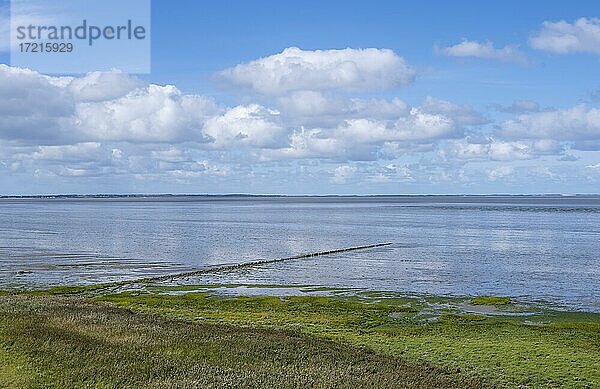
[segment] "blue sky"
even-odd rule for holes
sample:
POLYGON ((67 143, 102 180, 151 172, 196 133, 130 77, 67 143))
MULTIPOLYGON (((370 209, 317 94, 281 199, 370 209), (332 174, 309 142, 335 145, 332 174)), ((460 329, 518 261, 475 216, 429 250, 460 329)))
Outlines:
MULTIPOLYGON (((465 2, 233 1, 209 2, 152 0, 152 73, 135 75, 118 72, 47 76, 4 65, 0 72, 0 194, 79 193, 271 193, 296 194, 509 193, 597 193, 600 186, 600 20, 600 6, 595 2, 465 2)), ((6 35, 0 49, 0 64, 10 64, 6 35)), ((8 1, 1 0, 0 23, 7 20, 8 1)))

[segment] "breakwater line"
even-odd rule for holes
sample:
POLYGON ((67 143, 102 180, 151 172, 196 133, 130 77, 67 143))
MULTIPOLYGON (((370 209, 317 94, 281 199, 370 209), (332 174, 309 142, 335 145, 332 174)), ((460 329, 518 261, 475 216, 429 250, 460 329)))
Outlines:
POLYGON ((122 283, 129 283, 165 281, 173 279, 182 278, 204 274, 217 272, 234 270, 287 261, 291 260, 304 259, 341 253, 360 250, 382 247, 392 245, 392 242, 384 242, 386 243, 381 243, 343 248, 325 251, 316 252, 281 258, 259 260, 234 264, 228 264, 211 266, 198 270, 154 277, 149 277, 132 281, 125 281, 122 283))

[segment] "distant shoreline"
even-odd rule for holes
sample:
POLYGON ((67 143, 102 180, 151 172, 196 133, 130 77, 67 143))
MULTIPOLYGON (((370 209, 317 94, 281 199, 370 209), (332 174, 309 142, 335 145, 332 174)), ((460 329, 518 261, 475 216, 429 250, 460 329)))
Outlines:
POLYGON ((600 193, 567 194, 555 193, 523 194, 504 194, 500 193, 494 194, 369 194, 326 194, 322 195, 300 194, 252 194, 236 193, 214 194, 172 194, 168 193, 148 194, 141 193, 121 194, 100 194, 53 194, 31 195, 0 195, 0 199, 83 199, 88 198, 95 199, 118 198, 438 198, 543 198, 547 198, 600 197, 600 193))
POLYGON ((350 203, 371 202, 412 203, 429 203, 436 202, 454 204, 465 203, 469 204, 488 203, 523 204, 527 202, 537 204, 550 204, 565 203, 583 205, 589 204, 600 205, 600 194, 495 194, 475 195, 471 194, 447 195, 354 195, 274 195, 240 194, 84 194, 50 194, 48 195, 6 195, 0 196, 0 204, 35 202, 39 201, 50 202, 85 202, 89 201, 106 202, 173 202, 234 201, 251 201, 255 202, 270 201, 295 202, 346 202, 350 203))
POLYGON ((413 205, 444 204, 455 205, 466 204, 532 206, 582 207, 590 206, 595 209, 600 206, 600 194, 582 194, 570 195, 558 194, 514 195, 500 194, 478 195, 266 195, 244 194, 195 194, 191 195, 169 194, 127 194, 123 195, 109 194, 77 195, 69 194, 60 195, 0 196, 0 204, 65 203, 160 203, 203 203, 236 202, 252 204, 257 204, 269 202, 294 203, 380 203, 413 205))

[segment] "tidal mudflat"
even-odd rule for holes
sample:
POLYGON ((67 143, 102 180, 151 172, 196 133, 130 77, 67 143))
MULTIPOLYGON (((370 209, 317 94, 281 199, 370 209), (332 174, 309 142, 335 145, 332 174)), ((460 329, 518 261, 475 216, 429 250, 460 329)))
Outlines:
POLYGON ((110 198, 0 199, 0 289, 41 289, 59 285, 84 285, 160 276, 216 266, 287 257, 308 253, 386 242, 391 245, 367 251, 357 251, 311 259, 269 264, 249 271, 221 273, 190 279, 190 283, 236 283, 302 285, 311 284, 333 287, 443 295, 492 295, 515 296, 533 301, 542 300, 570 308, 600 312, 600 196, 421 196, 331 197, 160 196, 137 198, 110 198))

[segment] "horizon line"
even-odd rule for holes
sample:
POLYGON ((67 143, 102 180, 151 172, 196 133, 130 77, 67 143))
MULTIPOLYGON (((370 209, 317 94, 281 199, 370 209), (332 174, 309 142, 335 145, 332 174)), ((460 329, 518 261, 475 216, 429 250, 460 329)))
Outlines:
POLYGON ((490 197, 494 196, 517 197, 531 197, 554 196, 567 197, 590 196, 600 196, 600 193, 567 193, 548 192, 544 193, 447 193, 439 194, 433 193, 411 194, 264 194, 242 193, 124 193, 120 194, 116 193, 87 193, 83 194, 73 193, 25 194, 21 195, 17 194, 4 195, 0 195, 0 199, 21 198, 130 198, 134 197, 138 198, 149 197, 310 197, 316 198, 323 197, 430 197, 434 196, 461 197, 481 197, 485 196, 490 197))

